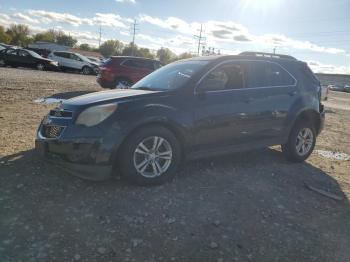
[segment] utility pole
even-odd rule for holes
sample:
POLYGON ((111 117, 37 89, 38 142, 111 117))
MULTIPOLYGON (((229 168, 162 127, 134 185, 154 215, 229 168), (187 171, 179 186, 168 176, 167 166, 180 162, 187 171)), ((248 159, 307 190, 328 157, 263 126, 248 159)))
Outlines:
POLYGON ((135 19, 133 24, 132 27, 132 36, 133 34, 132 43, 132 54, 130 55, 134 56, 135 50, 135 40, 136 32, 138 29, 137 30, 138 23, 137 25, 137 20, 135 19))
POLYGON ((102 32, 102 29, 100 24, 99 29, 99 49, 101 45, 102 32))
POLYGON ((198 39, 198 44, 197 53, 198 57, 200 53, 200 47, 203 43, 202 40, 205 41, 206 39, 206 38, 202 36, 203 31, 203 27, 201 23, 201 25, 200 32, 198 36, 197 35, 193 36, 197 39, 198 39))
POLYGON ((274 47, 273 52, 273 54, 276 54, 276 51, 277 47, 274 47))

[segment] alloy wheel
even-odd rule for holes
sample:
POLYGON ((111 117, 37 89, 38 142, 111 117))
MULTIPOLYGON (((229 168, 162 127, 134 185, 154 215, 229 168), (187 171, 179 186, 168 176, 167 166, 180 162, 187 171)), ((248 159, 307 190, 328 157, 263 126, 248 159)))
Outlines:
POLYGON ((82 73, 85 75, 89 75, 90 73, 90 68, 86 67, 84 67, 82 73))
POLYGON ((44 70, 44 65, 40 63, 40 64, 37 65, 37 69, 41 71, 44 70))
POLYGON ((303 156, 307 155, 310 151, 313 145, 314 136, 312 130, 309 128, 304 128, 299 131, 296 141, 296 151, 299 156, 303 156))
POLYGON ((116 89, 128 89, 130 87, 130 83, 128 81, 124 81, 124 80, 122 81, 118 81, 116 84, 116 89))
POLYGON ((168 170, 172 162, 173 152, 172 148, 169 142, 165 139, 161 137, 157 136, 153 136, 144 139, 139 143, 134 152, 133 160, 134 166, 138 173, 144 177, 149 178, 154 178, 160 176, 168 170))

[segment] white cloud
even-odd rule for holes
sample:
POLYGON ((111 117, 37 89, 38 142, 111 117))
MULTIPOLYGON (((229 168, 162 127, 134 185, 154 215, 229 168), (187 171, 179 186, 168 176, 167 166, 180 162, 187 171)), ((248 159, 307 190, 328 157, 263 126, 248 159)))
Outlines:
POLYGON ((96 13, 92 20, 95 25, 100 25, 112 27, 127 28, 125 22, 130 22, 133 20, 123 18, 120 16, 115 14, 109 13, 96 13))
POLYGON ((256 41, 269 46, 273 46, 288 47, 296 49, 308 50, 316 52, 334 54, 338 54, 345 53, 345 50, 336 48, 329 48, 317 45, 308 41, 301 41, 292 39, 287 37, 283 35, 271 34, 264 34, 266 35, 259 36, 255 38, 256 41))
POLYGON ((46 23, 61 23, 68 24, 74 26, 79 26, 85 24, 91 25, 94 23, 90 20, 92 19, 85 18, 81 18, 71 14, 65 13, 52 12, 43 10, 29 10, 28 13, 30 15, 39 18, 41 22, 46 23))
MULTIPOLYGON (((67 13, 63 13, 53 12, 42 10, 29 10, 25 13, 13 13, 11 16, 15 22, 25 22, 33 24, 43 23, 44 24, 66 24, 71 25, 77 27, 84 25, 94 26, 95 25, 99 25, 117 28, 127 28, 126 23, 132 22, 132 19, 124 18, 118 15, 111 13, 96 13, 92 18, 82 17, 77 16, 67 13)), ((8 15, 6 19, 10 19, 8 15)))
POLYGON ((136 0, 115 0, 115 2, 120 3, 130 3, 135 4, 136 2, 136 0))
MULTIPOLYGON (((270 47, 278 46, 283 47, 288 47, 296 49, 300 49, 323 53, 334 54, 340 54, 345 53, 345 50, 337 48, 327 47, 322 46, 312 43, 309 41, 304 41, 296 40, 280 34, 271 34, 255 35, 249 32, 249 30, 242 25, 231 21, 208 21, 202 24, 205 32, 207 43, 211 45, 216 45, 219 43, 246 43, 262 45, 270 47)), ((139 15, 139 20, 162 28, 177 31, 189 35, 198 35, 198 31, 201 25, 200 23, 196 22, 189 23, 179 18, 174 17, 170 17, 163 19, 143 14, 139 15)))
POLYGON ((307 61, 308 64, 312 70, 316 73, 320 73, 339 74, 350 74, 350 66, 338 66, 330 64, 326 64, 316 61, 307 61))
POLYGON ((19 12, 20 13, 15 13, 10 16, 20 21, 22 21, 30 23, 38 24, 39 22, 39 20, 35 19, 32 18, 27 15, 24 14, 19 12))

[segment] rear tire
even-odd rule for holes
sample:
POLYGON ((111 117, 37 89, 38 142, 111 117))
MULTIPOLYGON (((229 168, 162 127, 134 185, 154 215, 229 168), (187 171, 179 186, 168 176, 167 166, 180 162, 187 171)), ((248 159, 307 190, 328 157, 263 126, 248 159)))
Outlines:
POLYGON ((36 67, 38 69, 36 70, 43 71, 45 70, 45 65, 41 63, 38 63, 36 67))
POLYGON ((283 152, 287 160, 294 162, 302 162, 306 160, 310 156, 314 149, 316 142, 316 133, 315 128, 311 123, 304 121, 298 121, 293 128, 291 132, 287 143, 281 146, 283 152))
POLYGON ((117 89, 127 89, 131 87, 132 86, 132 82, 129 80, 125 78, 120 78, 116 79, 114 88, 117 89))
POLYGON ((171 131, 163 127, 158 126, 156 127, 147 127, 142 129, 131 135, 123 145, 119 153, 119 157, 118 162, 122 176, 132 183, 142 186, 159 185, 164 183, 172 179, 177 171, 181 161, 181 152, 179 143, 176 137, 171 131))

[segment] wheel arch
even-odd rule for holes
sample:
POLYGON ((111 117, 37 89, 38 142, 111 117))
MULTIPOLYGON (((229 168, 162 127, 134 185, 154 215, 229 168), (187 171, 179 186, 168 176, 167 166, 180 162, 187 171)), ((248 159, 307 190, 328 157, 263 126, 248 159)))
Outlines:
POLYGON ((182 131, 180 127, 170 121, 160 120, 152 120, 152 121, 141 123, 137 125, 130 129, 125 137, 123 137, 122 141, 119 145, 115 147, 111 156, 110 162, 115 166, 115 165, 118 161, 119 158, 122 153, 123 148, 127 142, 135 133, 144 128, 151 127, 162 127, 168 130, 172 133, 173 133, 177 140, 178 140, 181 152, 182 158, 183 161, 185 159, 186 149, 186 140, 185 136, 184 131, 182 131))
POLYGON ((293 123, 292 127, 297 123, 301 121, 304 121, 311 122, 314 127, 317 134, 319 134, 321 127, 321 118, 320 113, 313 109, 305 109, 303 110, 297 114, 293 123))
POLYGON ((131 85, 134 83, 130 77, 124 76, 116 76, 114 80, 115 84, 117 81, 125 80, 129 82, 130 82, 131 85))

